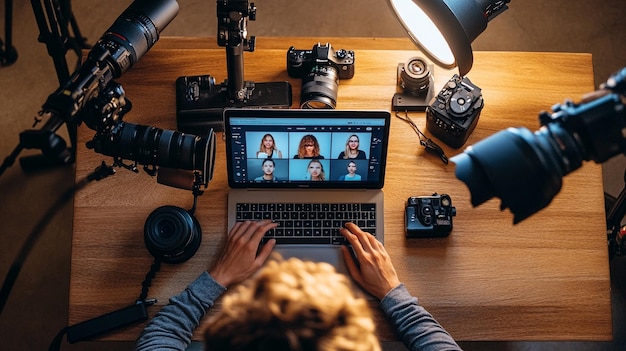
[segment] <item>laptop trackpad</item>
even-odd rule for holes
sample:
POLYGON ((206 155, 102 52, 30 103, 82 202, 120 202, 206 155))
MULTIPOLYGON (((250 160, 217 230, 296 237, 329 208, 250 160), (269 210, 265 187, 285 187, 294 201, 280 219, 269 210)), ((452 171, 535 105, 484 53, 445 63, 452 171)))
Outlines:
MULTIPOLYGON (((280 253, 284 259, 287 259, 293 257, 303 260, 308 260, 316 262, 327 262, 334 266, 337 271, 350 277, 340 246, 319 246, 321 247, 309 246, 304 247, 293 245, 280 245, 275 247, 274 251, 280 253)), ((376 300, 376 298, 362 289, 352 280, 352 285, 357 295, 359 294, 369 300, 376 300)))
POLYGON ((349 275, 340 247, 340 246, 332 247, 334 246, 324 246, 317 247, 305 245, 305 247, 300 246, 282 245, 275 246, 275 251, 281 254, 284 259, 287 259, 293 257, 303 260, 307 260, 317 262, 326 262, 332 265, 340 273, 349 275))

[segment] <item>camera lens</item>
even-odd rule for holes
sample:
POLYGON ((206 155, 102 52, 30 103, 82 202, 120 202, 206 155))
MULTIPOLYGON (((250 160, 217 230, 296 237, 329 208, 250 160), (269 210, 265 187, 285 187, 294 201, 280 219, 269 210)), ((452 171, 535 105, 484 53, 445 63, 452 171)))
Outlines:
POLYGON ((331 66, 320 66, 318 65, 313 67, 307 76, 303 78, 301 93, 301 108, 306 109, 334 109, 336 105, 337 94, 339 85, 339 79, 337 70, 331 66))
POLYGON ((424 92, 428 91, 430 83, 431 71, 429 66, 426 61, 418 57, 414 57, 409 59, 402 69, 400 74, 401 86, 405 93, 416 95, 422 94, 424 92))
MULTIPOLYGON (((178 13, 179 6, 175 0, 135 0, 115 21, 98 41, 94 47, 102 47, 111 53, 107 60, 113 70, 116 78, 120 76, 141 58, 159 39, 159 35, 178 13)), ((99 53, 100 49, 91 52, 99 53)))
POLYGON ((431 205, 426 205, 422 207, 421 207, 420 211, 421 215, 421 219, 423 223, 423 224, 428 226, 432 224, 432 221, 433 209, 431 205))
POLYGON ((173 206, 162 206, 153 211, 146 220, 144 227, 144 241, 149 252, 155 257, 167 263, 180 263, 185 261, 192 257, 199 248, 201 241, 201 232, 199 224, 195 218, 187 211, 181 208, 173 206))
POLYGON ((432 215, 433 211, 433 208, 429 205, 425 205, 427 206, 422 207, 421 211, 422 215, 427 216, 428 216, 432 215))
POLYGON ((136 62, 158 41, 160 32, 169 24, 178 13, 179 8, 178 3, 174 0, 136 0, 120 15, 99 41, 98 45, 106 46, 113 51, 112 60, 110 60, 116 73, 116 77, 120 75, 136 62))
POLYGON ((213 162, 215 155, 215 139, 211 133, 206 137, 200 137, 170 130, 165 130, 154 127, 123 122, 119 122, 108 134, 97 135, 93 141, 94 150, 99 153, 110 156, 133 160, 144 165, 152 165, 170 168, 202 172, 202 184, 207 185, 212 176, 213 170, 213 162))
POLYGON ((469 147, 462 153, 450 159, 456 163, 456 176, 467 184, 472 196, 472 203, 475 207, 496 196, 502 200, 501 209, 509 208, 514 215, 514 223, 518 223, 548 205, 561 188, 563 176, 580 167, 584 152, 576 137, 556 123, 550 123, 534 133, 524 128, 511 128, 497 133, 469 147))

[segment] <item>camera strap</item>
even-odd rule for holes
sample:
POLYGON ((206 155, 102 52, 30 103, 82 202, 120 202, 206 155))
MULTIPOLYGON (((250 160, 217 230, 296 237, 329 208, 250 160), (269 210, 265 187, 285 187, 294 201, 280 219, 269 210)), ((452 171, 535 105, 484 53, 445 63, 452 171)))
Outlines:
POLYGON ((417 126, 413 121, 408 115, 408 111, 405 110, 405 117, 401 116, 398 112, 395 113, 396 117, 408 123, 417 134, 419 139, 420 144, 428 151, 433 153, 437 155, 441 159, 444 164, 448 164, 448 158, 445 154, 444 150, 436 143, 421 132, 417 126))

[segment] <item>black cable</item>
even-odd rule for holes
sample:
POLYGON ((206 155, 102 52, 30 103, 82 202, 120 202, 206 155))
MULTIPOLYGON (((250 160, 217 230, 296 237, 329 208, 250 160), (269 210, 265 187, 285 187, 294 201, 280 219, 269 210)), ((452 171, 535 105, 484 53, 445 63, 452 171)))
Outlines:
POLYGON ((140 295, 137 301, 139 302, 146 301, 147 297, 150 286, 151 288, 152 280, 155 278, 156 274, 160 269, 161 264, 161 260, 155 257, 154 261, 142 284, 142 290, 140 295))
POLYGON ((25 261, 32 249, 44 230, 60 209, 67 201, 71 200, 72 196, 90 182, 94 180, 100 180, 110 175, 114 174, 113 168, 103 163, 86 177, 65 191, 57 200, 49 210, 45 212, 42 218, 38 221, 33 229, 26 239, 11 266, 3 283, 0 293, 0 314, 2 313, 14 284, 25 261))
POLYGON ((63 327, 53 339, 49 347, 48 351, 59 351, 63 340, 63 336, 67 334, 67 340, 71 344, 81 341, 88 340, 126 326, 139 322, 144 321, 148 319, 148 314, 147 307, 151 306, 157 302, 156 299, 147 299, 148 293, 154 279, 161 266, 161 260, 155 257, 155 259, 144 279, 140 295, 134 304, 70 326, 63 327))

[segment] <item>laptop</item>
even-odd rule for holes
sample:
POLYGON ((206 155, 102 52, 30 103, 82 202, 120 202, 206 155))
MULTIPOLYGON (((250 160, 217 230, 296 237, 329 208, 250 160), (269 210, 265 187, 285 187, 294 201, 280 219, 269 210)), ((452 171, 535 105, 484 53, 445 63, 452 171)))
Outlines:
POLYGON ((225 109, 223 113, 229 190, 228 203, 228 228, 232 228, 236 221, 270 219, 280 224, 263 239, 275 238, 277 242, 275 249, 284 258, 296 257, 305 260, 330 262, 339 272, 348 273, 340 248, 345 241, 338 231, 346 221, 352 221, 384 243, 384 214, 383 191, 391 114, 387 111, 367 111, 272 109, 225 109))

